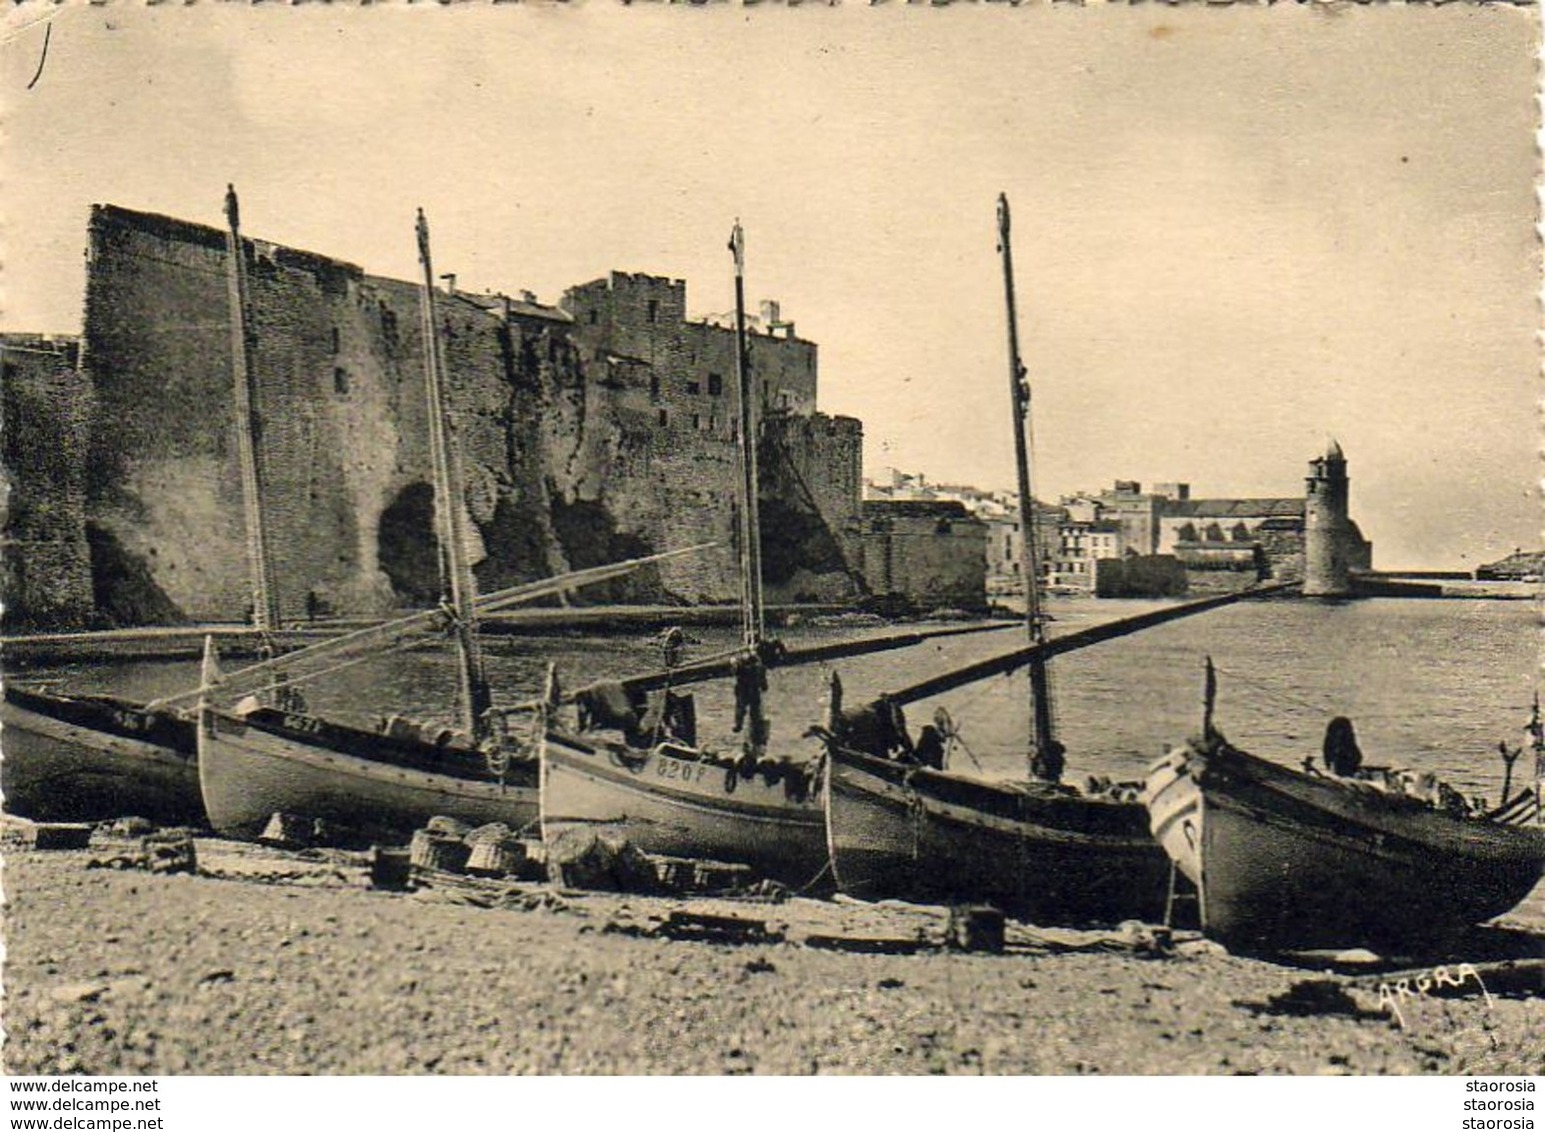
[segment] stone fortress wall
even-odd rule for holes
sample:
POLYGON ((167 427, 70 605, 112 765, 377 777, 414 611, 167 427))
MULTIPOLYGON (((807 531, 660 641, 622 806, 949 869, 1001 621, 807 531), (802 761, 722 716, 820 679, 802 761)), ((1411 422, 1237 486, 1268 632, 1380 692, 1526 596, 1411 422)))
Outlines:
MULTIPOLYGON (((624 558, 713 540, 719 549, 654 566, 585 595, 588 600, 726 602, 737 599, 733 546, 738 477, 734 335, 722 326, 686 320, 684 283, 652 276, 614 273, 569 290, 556 308, 520 298, 439 290, 435 309, 445 344, 452 430, 461 459, 479 588, 489 589, 624 558)), ((263 498, 283 613, 297 619, 317 605, 341 614, 373 614, 433 600, 438 592, 424 392, 421 289, 335 259, 246 238, 251 340, 263 498)), ((93 395, 80 465, 86 523, 110 577, 137 578, 133 600, 118 600, 116 620, 239 620, 250 603, 232 398, 226 236, 222 229, 111 206, 96 206, 91 216, 82 369, 93 395)), ((766 419, 762 487, 765 532, 775 540, 791 522, 799 530, 768 598, 853 596, 857 589, 846 546, 858 514, 862 431, 859 421, 816 413, 817 350, 784 323, 750 333, 752 369, 766 419)))

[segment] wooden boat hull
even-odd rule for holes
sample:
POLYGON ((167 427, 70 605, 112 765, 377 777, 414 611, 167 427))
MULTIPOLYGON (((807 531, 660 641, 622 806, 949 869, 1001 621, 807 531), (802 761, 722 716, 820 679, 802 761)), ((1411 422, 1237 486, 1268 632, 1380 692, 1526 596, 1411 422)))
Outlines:
POLYGON ((206 708, 200 711, 198 727, 199 781, 211 825, 222 834, 246 839, 258 836, 275 811, 321 820, 342 836, 403 843, 432 817, 444 815, 475 825, 502 821, 518 832, 534 825, 539 815, 535 760, 511 761, 502 784, 474 751, 457 751, 273 711, 263 711, 242 717, 206 708))
POLYGON ((804 792, 783 782, 769 784, 760 776, 742 778, 732 769, 704 761, 685 749, 675 756, 667 745, 617 758, 612 746, 551 728, 542 749, 542 834, 549 843, 568 829, 583 828, 616 830, 642 851, 674 856, 712 859, 749 865, 760 875, 794 886, 807 886, 825 874, 827 859, 820 798, 815 790, 804 792))
POLYGON ((1163 913, 1169 870, 1167 859, 1149 834, 1142 806, 973 780, 836 747, 829 760, 824 795, 829 848, 838 890, 861 899, 894 898, 923 903, 991 903, 1015 918, 1043 924, 1157 920, 1163 913))
POLYGON ((1203 929, 1220 940, 1247 949, 1341 947, 1367 944, 1403 947, 1436 942, 1508 911, 1526 897, 1545 872, 1545 831, 1458 817, 1411 800, 1304 774, 1240 752, 1221 741, 1174 750, 1151 770, 1145 795, 1155 836, 1199 891, 1203 929))
POLYGON ((171 713, 149 712, 134 704, 105 697, 73 697, 7 686, 0 713, 1 783, 7 812, 43 821, 96 821, 134 814, 166 824, 203 825, 204 813, 198 783, 194 721, 171 713))

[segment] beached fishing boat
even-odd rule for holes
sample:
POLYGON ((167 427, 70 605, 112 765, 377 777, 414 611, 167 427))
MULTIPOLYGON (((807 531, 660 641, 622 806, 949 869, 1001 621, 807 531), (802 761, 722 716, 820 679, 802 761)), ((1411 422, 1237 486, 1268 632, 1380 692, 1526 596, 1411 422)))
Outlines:
POLYGON ((1406 949, 1437 941, 1509 911, 1525 898, 1545 874, 1545 829, 1539 825, 1538 786, 1489 815, 1469 813, 1457 796, 1428 789, 1417 795, 1381 772, 1347 776, 1290 769, 1237 749, 1210 725, 1210 714, 1202 735, 1155 762, 1146 782, 1145 799, 1156 839, 1199 893, 1202 927, 1210 935, 1240 948, 1270 950, 1373 945, 1406 949))
POLYGON ((602 737, 554 727, 548 728, 542 772, 542 829, 549 843, 570 829, 612 830, 646 852, 682 857, 712 859, 749 865, 760 875, 801 887, 820 878, 826 867, 825 835, 815 768, 807 764, 747 764, 673 739, 640 749, 602 737))
POLYGON ((543 837, 551 844, 572 829, 613 830, 646 852, 749 864, 761 875, 796 885, 809 884, 826 871, 824 826, 816 783, 818 768, 807 761, 767 758, 769 726, 761 704, 769 665, 776 665, 782 650, 765 636, 762 602, 757 485, 758 406, 750 379, 745 347, 743 239, 738 223, 732 237, 736 295, 736 357, 740 416, 738 432, 741 469, 738 562, 742 591, 742 644, 732 661, 738 716, 746 737, 743 751, 732 754, 711 751, 697 744, 695 709, 690 698, 661 687, 653 696, 620 685, 601 685, 582 691, 574 713, 550 709, 542 745, 541 796, 543 837))
MULTIPOLYGON (((197 777, 195 724, 188 712, 169 705, 147 705, 108 695, 60 693, 48 688, 26 688, 7 681, 0 721, 4 734, 4 759, 0 763, 0 783, 7 811, 40 820, 95 820, 132 814, 168 823, 199 825, 205 818, 197 777)), ((263 520, 261 467, 254 429, 251 340, 247 332, 247 286, 236 192, 229 186, 225 201, 232 374, 249 577, 253 596, 253 624, 261 653, 273 653, 272 636, 280 622, 263 520)))
POLYGON ((198 716, 199 776, 205 806, 214 829, 231 836, 255 837, 275 811, 325 821, 341 836, 405 837, 438 814, 480 824, 499 820, 517 830, 535 823, 537 812, 535 748, 507 730, 494 710, 478 642, 475 588, 465 551, 459 469, 449 436, 442 361, 427 222, 419 212, 417 234, 423 277, 422 304, 428 420, 442 576, 448 593, 444 605, 457 657, 459 723, 454 727, 427 727, 402 721, 387 721, 376 731, 334 723, 297 710, 261 707, 243 712, 216 710, 210 693, 219 686, 209 649, 198 716))
MULTIPOLYGON (((509 734, 503 722, 518 711, 489 713, 490 732, 478 743, 468 731, 388 716, 374 731, 320 719, 305 712, 256 706, 244 711, 216 710, 213 696, 229 699, 272 681, 280 664, 288 681, 301 682, 362 662, 446 629, 447 613, 438 608, 362 629, 221 675, 213 649, 208 647, 202 686, 168 701, 174 705, 203 699, 208 727, 215 733, 199 743, 215 760, 201 784, 215 829, 238 836, 253 836, 275 811, 319 817, 340 831, 355 830, 381 839, 410 833, 429 816, 444 814, 480 823, 489 820, 528 824, 536 806, 528 784, 505 773, 510 753, 531 749, 537 704, 525 705, 531 713, 509 734)), ((527 583, 478 597, 473 609, 481 615, 622 577, 646 565, 708 549, 694 546, 527 583)))
POLYGON ((328 722, 309 715, 262 708, 241 715, 205 706, 199 716, 199 776, 211 826, 225 836, 256 838, 275 812, 321 820, 336 838, 402 841, 436 815, 446 815, 474 825, 501 821, 517 831, 534 824, 537 813, 534 759, 509 741, 477 745, 464 733, 427 734, 415 727, 375 731, 328 722))
POLYGON ((198 785, 194 720, 179 713, 147 710, 144 705, 106 695, 67 695, 44 689, 25 688, 7 682, 0 719, 3 748, 0 777, 7 812, 43 821, 95 820, 132 814, 168 824, 202 824, 204 816, 198 785))
MULTIPOLYGON (((1146 828, 1146 816, 1132 789, 1090 795, 1060 783, 1065 749, 1054 735, 1034 524, 1023 523, 1028 648, 1024 650, 1033 719, 1027 782, 990 782, 947 771, 944 765, 952 726, 946 713, 912 739, 901 710, 908 703, 965 683, 969 670, 898 693, 853 712, 838 711, 839 689, 835 684, 827 730, 829 756, 823 796, 830 857, 839 890, 864 899, 898 898, 918 902, 991 903, 1012 916, 1044 923, 1108 921, 1162 916, 1167 891, 1168 863, 1146 828)), ((1034 515, 1027 440, 1030 391, 1019 353, 1008 203, 1001 194, 998 203, 999 246, 1004 272, 1011 393, 1021 515, 1034 515)))
POLYGON ((1149 832, 1142 806, 1131 801, 1093 797, 1039 782, 990 782, 864 753, 838 743, 831 749, 825 788, 827 831, 838 890, 864 900, 895 898, 921 903, 988 903, 1019 919, 1041 924, 1099 922, 1158 917, 1163 913, 1168 865, 1149 832))

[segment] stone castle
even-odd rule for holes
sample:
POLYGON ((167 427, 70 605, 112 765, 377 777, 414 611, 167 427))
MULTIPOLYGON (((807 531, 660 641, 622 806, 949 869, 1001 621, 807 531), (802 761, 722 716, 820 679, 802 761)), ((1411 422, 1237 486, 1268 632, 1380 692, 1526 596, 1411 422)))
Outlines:
MULTIPOLYGON (((595 601, 727 603, 739 597, 734 560, 738 401, 733 330, 713 322, 688 320, 682 280, 615 272, 568 290, 555 307, 529 295, 468 294, 450 282, 435 304, 445 345, 453 434, 462 459, 477 581, 483 590, 705 541, 719 548, 663 563, 590 593, 595 601)), ((10 619, 68 624, 83 609, 116 624, 241 619, 250 601, 235 437, 225 230, 101 204, 92 210, 78 378, 57 357, 22 355, 6 346, 8 420, 16 398, 26 399, 32 439, 7 438, 6 465, 21 489, 12 501, 11 537, 30 541, 7 552, 10 619), (66 564, 49 589, 17 569, 50 555, 66 564), (18 499, 30 509, 32 527, 16 525, 18 499)), ((244 237, 263 498, 283 613, 376 614, 438 597, 423 371, 419 287, 328 257, 244 237)), ((863 588, 851 543, 860 516, 861 423, 817 412, 817 352, 769 302, 749 333, 751 369, 765 424, 760 456, 764 575, 770 601, 851 598, 863 588)))

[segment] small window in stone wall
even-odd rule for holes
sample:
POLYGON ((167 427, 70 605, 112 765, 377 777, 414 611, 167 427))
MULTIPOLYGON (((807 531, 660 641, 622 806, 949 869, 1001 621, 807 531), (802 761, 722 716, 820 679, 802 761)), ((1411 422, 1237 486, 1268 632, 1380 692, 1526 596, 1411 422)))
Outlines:
POLYGON ((692 428, 695 430, 699 430, 701 426, 700 418, 699 414, 694 413, 692 416, 692 428))
MULTIPOLYGON (((650 394, 651 398, 658 398, 660 395, 660 380, 658 374, 652 374, 650 378, 650 394)), ((662 410, 662 425, 664 422, 664 413, 662 410)))
POLYGON ((667 410, 662 408, 658 412, 658 422, 661 427, 664 427, 668 426, 668 414, 667 410))
POLYGON ((723 382, 722 375, 715 373, 709 373, 708 378, 708 393, 712 396, 721 396, 723 389, 723 382))
POLYGON ((686 384, 686 391, 688 395, 699 395, 701 391, 700 383, 696 381, 688 381, 686 384))
POLYGON ((650 299, 647 303, 646 317, 648 322, 653 323, 657 321, 658 307, 658 300, 650 299))
POLYGON ((593 325, 597 323, 598 319, 598 311, 593 308, 588 311, 588 317, 589 323, 593 325))
POLYGON ((349 376, 346 370, 340 367, 335 367, 333 374, 334 386, 335 393, 345 395, 350 392, 350 385, 349 376))
POLYGON ((332 353, 336 355, 340 352, 340 333, 338 327, 334 326, 331 330, 331 345, 332 353))

